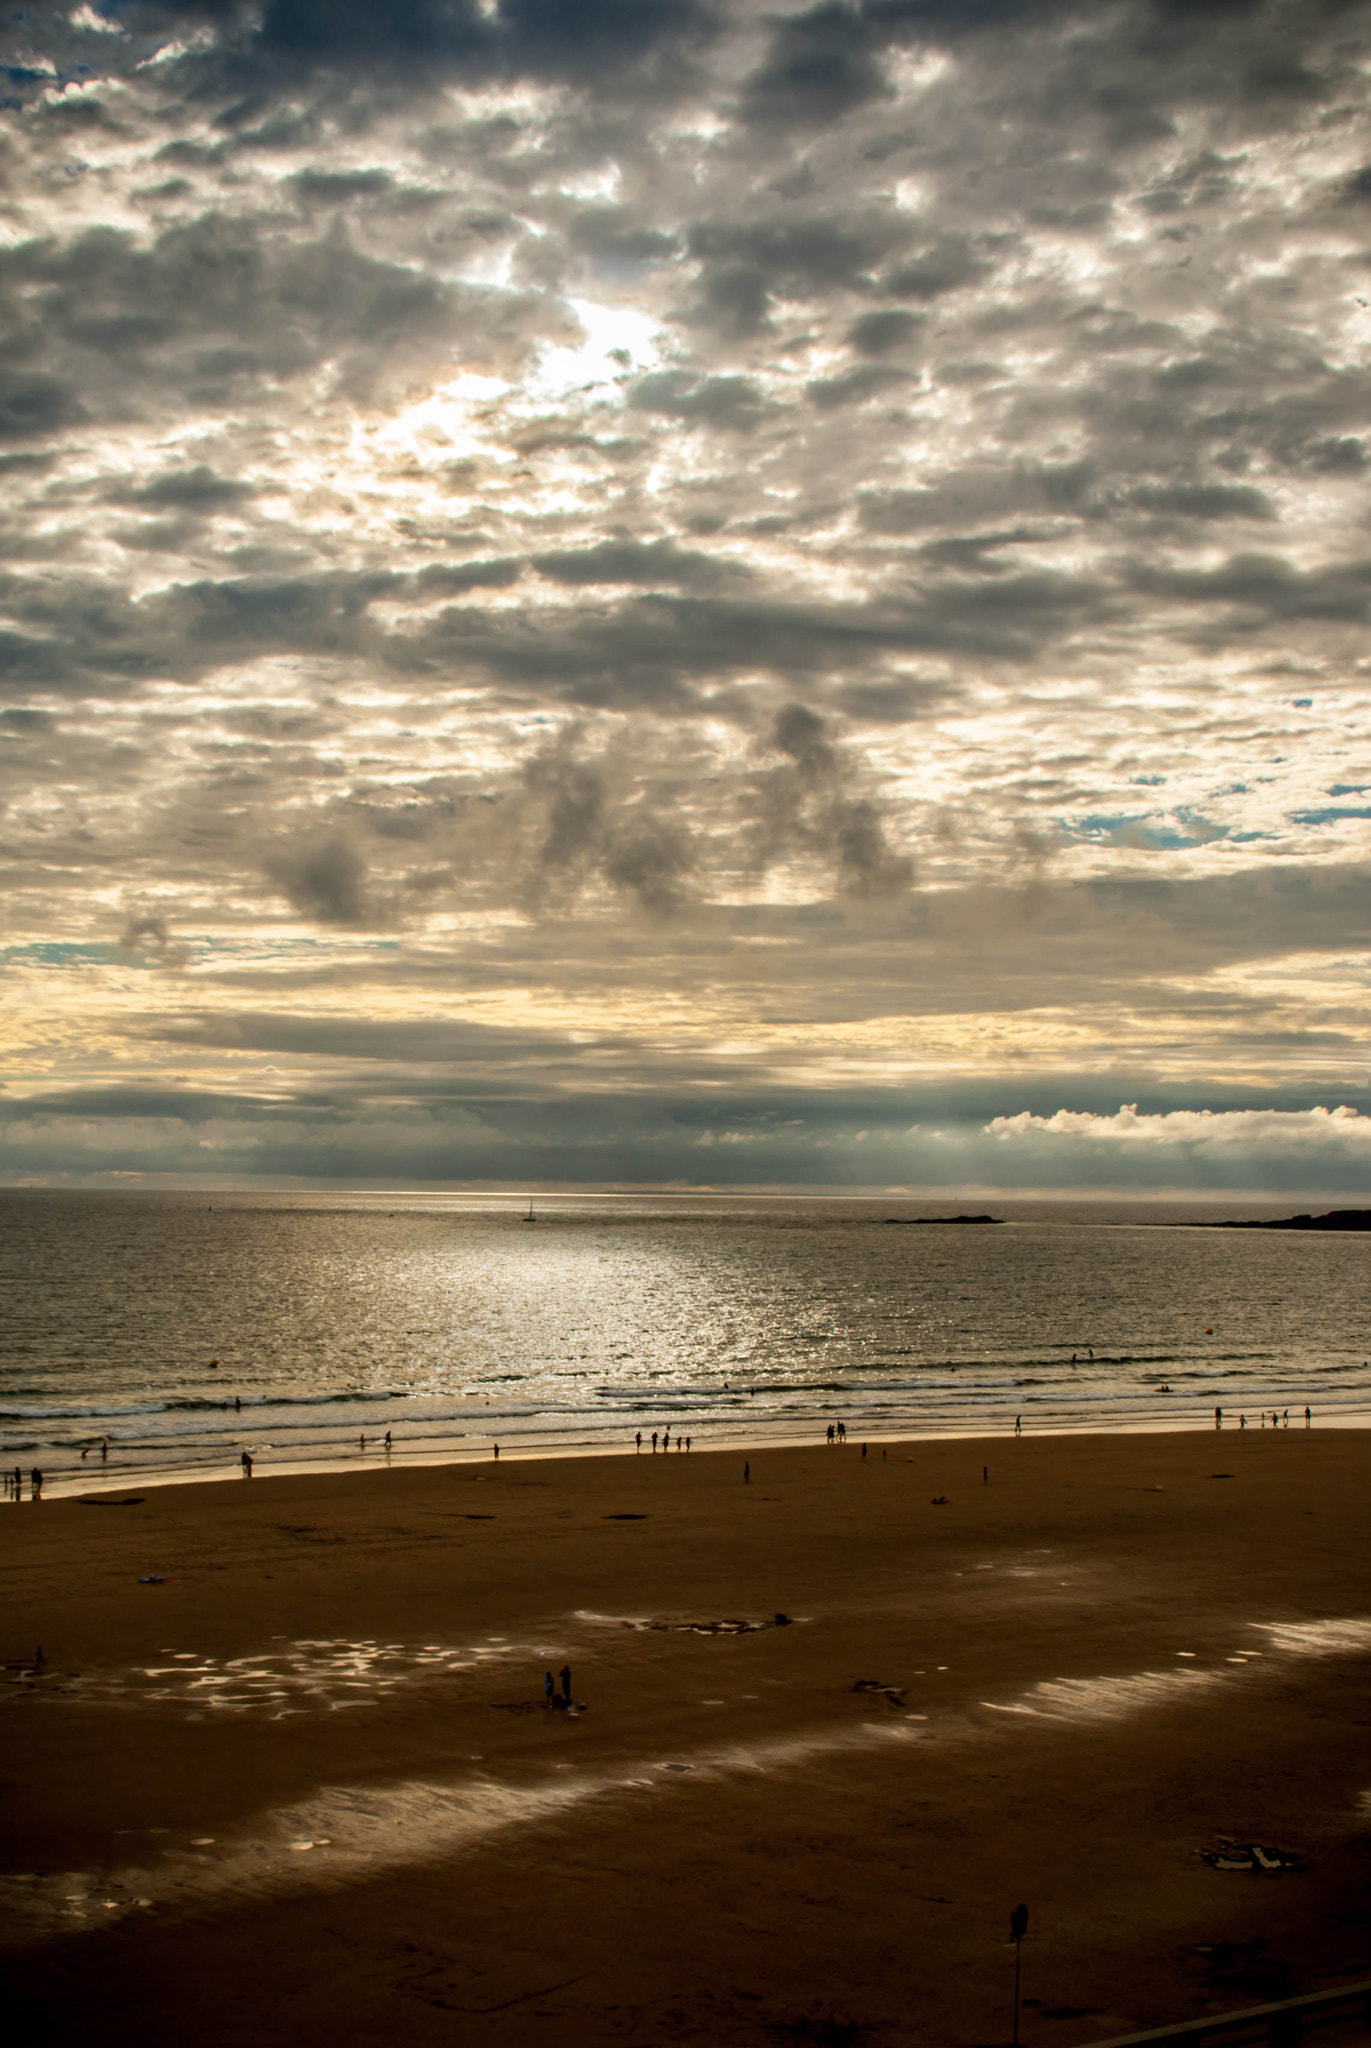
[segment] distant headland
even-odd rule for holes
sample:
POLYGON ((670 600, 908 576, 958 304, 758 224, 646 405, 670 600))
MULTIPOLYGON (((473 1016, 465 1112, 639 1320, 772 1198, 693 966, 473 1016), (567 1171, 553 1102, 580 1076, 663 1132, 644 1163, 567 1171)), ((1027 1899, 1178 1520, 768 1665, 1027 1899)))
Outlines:
POLYGON ((1290 1218, 1271 1220, 1225 1220, 1216 1224, 1199 1226, 1251 1230, 1288 1230, 1340 1232, 1371 1231, 1371 1209, 1342 1209, 1328 1212, 1320 1216, 1301 1214, 1290 1218))
POLYGON ((968 1214, 959 1214, 954 1216, 934 1217, 886 1217, 885 1222, 890 1225, 981 1225, 1000 1224, 1003 1220, 987 1214, 972 1215, 968 1214))

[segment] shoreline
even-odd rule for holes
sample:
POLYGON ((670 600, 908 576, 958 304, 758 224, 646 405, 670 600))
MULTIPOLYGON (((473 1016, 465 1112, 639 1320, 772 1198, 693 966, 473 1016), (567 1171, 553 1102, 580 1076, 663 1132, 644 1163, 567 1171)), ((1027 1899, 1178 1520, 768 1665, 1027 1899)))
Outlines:
MULTIPOLYGON (((785 1432, 760 1422, 755 1433, 731 1432, 726 1435, 680 1431, 694 1440, 691 1452, 651 1453, 646 1433, 641 1453, 632 1442, 557 1436, 537 1440, 493 1434, 451 1449, 426 1449, 407 1456, 403 1438, 388 1453, 381 1447, 310 1458, 266 1459, 254 1451, 254 1481, 267 1478, 383 1471, 419 1471, 594 1459, 670 1457, 732 1453, 746 1457, 760 1451, 843 1448, 859 1452, 862 1443, 884 1447, 962 1443, 1003 1444, 1017 1440, 1012 1426, 991 1432, 974 1427, 911 1431, 895 1428, 851 1429, 844 1445, 829 1447, 821 1438, 827 1422, 817 1417, 808 1429, 785 1432)), ((213 1468, 171 1464, 113 1470, 107 1465, 43 1472, 45 1501, 145 1488, 240 1484, 245 1480, 235 1453, 213 1468)), ((1227 1418, 1222 1431, 1214 1429, 1211 1409, 1206 1417, 1159 1422, 1151 1418, 1102 1428, 1094 1415, 1079 1422, 1026 1426, 1019 1441, 1134 1440, 1149 1437, 1266 1434, 1251 1422, 1245 1431, 1227 1418)), ((1337 1409, 1325 1403, 1315 1413, 1311 1432, 1371 1430, 1371 1409, 1354 1405, 1337 1409)), ((1274 1434, 1306 1433, 1302 1410, 1287 1427, 1274 1434)), ((30 1468, 21 1465, 26 1488, 30 1468)), ((0 1505, 18 1504, 11 1494, 0 1505)))

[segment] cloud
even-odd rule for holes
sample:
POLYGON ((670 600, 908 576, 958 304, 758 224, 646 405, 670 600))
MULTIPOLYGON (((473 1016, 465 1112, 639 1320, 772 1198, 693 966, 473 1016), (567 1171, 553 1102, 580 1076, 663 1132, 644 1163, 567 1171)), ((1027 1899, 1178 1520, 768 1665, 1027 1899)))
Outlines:
POLYGON ((330 835, 291 843, 268 851, 264 863, 266 875, 297 911, 326 925, 351 926, 368 921, 366 864, 357 849, 341 835, 330 835))
POLYGON ((1120 1147, 1161 1148, 1192 1154, 1246 1152, 1345 1154, 1357 1158, 1371 1158, 1371 1118, 1350 1107, 1315 1107, 1308 1110, 1176 1110, 1160 1114, 1140 1114, 1136 1104, 1124 1104, 1114 1115, 1062 1110, 1047 1117, 1026 1112, 994 1118, 984 1128, 997 1139, 1010 1144, 1024 1137, 1120 1147))
POLYGON ((548 1172, 696 1177, 706 1153, 766 1181, 1042 1185, 1290 1183, 1296 1170, 1355 1175, 1358 1140, 1141 1139, 986 1129, 997 1118, 1111 1117, 1124 1094, 1144 1119, 1357 1105, 1370 946, 1371 769, 1364 710, 1371 576, 1364 364, 1371 319, 1364 232, 1371 11, 1362 0, 1129 0, 1095 9, 1035 0, 824 0, 769 9, 532 0, 148 5, 111 14, 25 9, 5 16, 7 241, 0 253, 0 832, 6 1010, 37 1109, 12 1144, 118 1168, 119 1129, 143 1170, 193 1172, 201 1137, 237 1172, 441 1174, 448 1116, 474 1175, 543 1140, 535 1107, 474 1130, 458 1116, 467 1097, 532 1102, 530 1074, 606 1107, 559 1112, 548 1172), (278 1027, 306 1078, 274 1081, 269 1116, 238 1068, 278 1027), (67 1092, 129 1082, 131 1060, 145 1093, 84 1138, 67 1092), (199 1123, 154 1099, 173 1048, 199 1123), (184 1037, 145 1035, 139 986, 184 1037))

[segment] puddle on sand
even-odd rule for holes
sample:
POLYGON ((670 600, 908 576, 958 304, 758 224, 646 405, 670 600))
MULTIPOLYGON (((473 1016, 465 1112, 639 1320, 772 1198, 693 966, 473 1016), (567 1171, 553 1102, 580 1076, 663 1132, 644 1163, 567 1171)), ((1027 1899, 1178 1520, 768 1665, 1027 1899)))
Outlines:
POLYGON ((279 1719, 291 1714, 336 1712, 373 1706, 399 1692, 432 1684, 515 1657, 525 1657, 531 1667, 563 1652, 491 1637, 473 1645, 384 1643, 375 1640, 295 1639, 262 1654, 222 1660, 171 1650, 161 1652, 167 1662, 121 1670, 64 1674, 49 1667, 23 1673, 27 1683, 15 1690, 81 1702, 137 1708, 152 1703, 187 1707, 194 1719, 203 1719, 206 1710, 279 1719))
MULTIPOLYGON (((109 1924, 109 1913, 183 1912, 214 1904, 339 1886, 462 1852, 505 1830, 554 1823, 574 1807, 614 1798, 658 1801, 667 1785, 794 1768, 815 1758, 875 1746, 869 1731, 862 1729, 698 1750, 690 1762, 643 1764, 613 1772, 574 1771, 516 1785, 475 1774, 464 1779, 325 1788, 314 1798, 257 1818, 233 1841, 222 1835, 213 1849, 148 1842, 151 1860, 100 1873, 0 1877, 0 1938, 12 1946, 40 1938, 58 1928, 109 1924)), ((885 1729, 912 1744, 921 1737, 885 1729)))
POLYGON ((1269 1639, 1271 1648, 1291 1656, 1321 1656, 1354 1654, 1371 1650, 1371 1618, 1343 1618, 1296 1624, 1254 1624, 1269 1639))
POLYGON ((1171 1703, 1224 1682, 1216 1672, 1186 1671, 1160 1673, 1147 1671, 1123 1676, 1082 1679, 1052 1679, 1038 1683, 1011 1703, 985 1701, 981 1704, 994 1712, 1073 1722, 1098 1722, 1122 1719, 1149 1708, 1171 1703))

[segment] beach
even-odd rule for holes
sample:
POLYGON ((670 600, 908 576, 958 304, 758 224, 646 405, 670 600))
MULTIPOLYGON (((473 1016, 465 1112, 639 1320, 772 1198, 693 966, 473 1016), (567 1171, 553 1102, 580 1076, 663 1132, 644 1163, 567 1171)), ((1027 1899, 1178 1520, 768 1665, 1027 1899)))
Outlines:
POLYGON ((1022 2040, 1077 2044, 1371 1975, 1363 1906, 1371 1863, 1367 1435, 1290 1430, 967 1439, 701 1452, 491 1461, 138 1488, 5 1506, 4 1903, 10 2007, 59 2039, 149 2043, 353 2040, 401 2027, 410 2041, 569 2042, 1008 2042, 1014 1979, 1009 1913, 1025 1902, 1022 2040), (545 1705, 544 1675, 567 1667, 571 1707, 545 1705))

